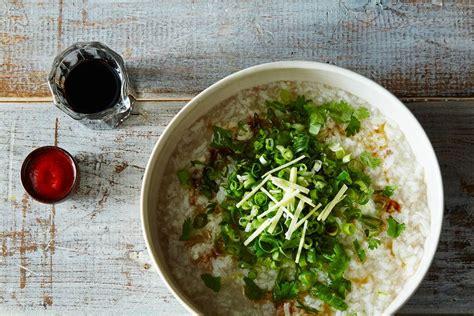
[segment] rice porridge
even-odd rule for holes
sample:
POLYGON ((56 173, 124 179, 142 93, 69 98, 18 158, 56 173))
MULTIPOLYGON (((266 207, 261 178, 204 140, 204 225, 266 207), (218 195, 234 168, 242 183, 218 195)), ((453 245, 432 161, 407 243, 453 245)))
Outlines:
MULTIPOLYGON (((262 315, 285 315, 315 313, 341 315, 380 315, 396 297, 408 279, 415 273, 423 256, 423 247, 430 228, 430 214, 427 204, 423 169, 417 162, 404 136, 396 125, 388 120, 375 108, 347 92, 317 83, 284 81, 272 83, 243 91, 219 105, 192 125, 179 142, 168 164, 159 193, 160 242, 174 278, 184 292, 205 314, 262 315), (298 161, 267 176, 273 183, 258 196, 266 206, 258 210, 259 201, 254 192, 257 184, 265 181, 266 177, 254 178, 255 182, 244 187, 250 176, 235 173, 235 186, 229 178, 247 159, 231 157, 220 147, 217 154, 209 149, 216 136, 215 126, 234 132, 232 143, 251 141, 254 147, 260 128, 275 129, 262 123, 256 128, 249 121, 254 114, 265 115, 268 106, 276 114, 281 125, 290 130, 290 138, 303 133, 316 135, 337 164, 337 184, 329 184, 328 165, 318 166, 323 159, 310 160, 304 165, 298 161), (282 101, 270 104, 266 101, 282 99, 282 91, 289 92, 291 103, 298 96, 303 96, 317 107, 329 102, 344 101, 355 109, 345 123, 337 122, 339 113, 333 111, 321 127, 313 119, 301 118, 301 122, 308 122, 310 131, 292 118, 291 125, 282 123, 287 117, 277 108, 282 101), (213 193, 195 190, 192 185, 183 187, 183 178, 190 183, 189 174, 178 178, 177 173, 187 168, 192 176, 199 165, 218 159, 224 160, 226 175, 215 180, 213 193), (230 211, 220 204, 226 203, 233 189, 245 210, 247 196, 256 206, 248 205, 248 211, 238 208, 237 223, 229 226, 242 236, 219 246, 230 211), (326 255, 323 250, 326 240, 333 240, 344 249, 342 275, 334 276, 334 254, 326 255), (366 192, 369 198, 353 207, 348 204, 351 193, 366 192), (262 257, 250 248, 251 263, 240 258, 247 247, 257 247, 262 257), (364 163, 362 181, 356 181, 351 171, 364 163), (336 188, 326 197, 322 197, 317 188, 330 185, 336 188), (284 287, 292 290, 276 288, 282 269, 286 270, 284 287), (279 238, 269 232, 273 223, 284 229, 279 238), (362 107, 368 110, 368 118, 353 121, 362 107), (314 242, 309 235, 312 222, 324 232, 316 232, 314 242), (297 167, 298 180, 291 184, 291 171, 297 167), (341 293, 334 285, 340 280, 346 282, 341 293), (285 243, 295 239, 293 249, 285 243), (199 223, 198 214, 203 214, 204 222, 199 223), (352 217, 346 214, 351 211, 356 212, 352 217), (296 230, 298 220, 304 221, 296 230), (315 253, 315 264, 310 256, 315 253), (272 214, 265 217, 264 210, 272 214), (317 176, 325 170, 324 176, 317 176)), ((300 156, 297 145, 277 147, 271 140, 264 140, 263 149, 255 149, 258 156, 249 169, 270 167, 269 157, 258 153, 270 148, 289 165, 300 156)))

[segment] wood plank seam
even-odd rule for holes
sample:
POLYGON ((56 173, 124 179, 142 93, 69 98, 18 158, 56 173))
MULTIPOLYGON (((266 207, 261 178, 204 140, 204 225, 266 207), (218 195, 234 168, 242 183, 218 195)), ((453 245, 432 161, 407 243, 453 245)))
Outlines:
MULTIPOLYGON (((410 103, 413 102, 441 102, 470 101, 474 101, 474 96, 458 97, 412 97, 402 97, 398 99, 404 102, 410 103)), ((28 97, 24 98, 6 97, 0 97, 0 104, 29 103, 37 103, 41 104, 46 103, 53 103, 52 99, 48 97, 28 97)), ((136 102, 176 102, 188 102, 192 100, 192 97, 179 97, 175 98, 167 97, 160 98, 159 96, 155 98, 136 98, 136 102)))

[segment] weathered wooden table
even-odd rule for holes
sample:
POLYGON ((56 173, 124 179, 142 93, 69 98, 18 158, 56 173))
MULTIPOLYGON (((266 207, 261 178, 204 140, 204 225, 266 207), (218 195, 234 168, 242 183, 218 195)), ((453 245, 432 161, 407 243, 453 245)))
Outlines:
POLYGON ((167 1, 156 3, 137 1, 0 1, 0 167, 0 244, 0 312, 111 312, 131 314, 185 314, 184 310, 166 288, 153 269, 142 238, 139 214, 139 194, 144 168, 151 150, 164 128, 190 97, 218 79, 247 66, 275 60, 316 60, 352 69, 382 84, 406 102, 426 130, 435 148, 443 172, 446 200, 445 219, 439 248, 429 273, 416 293, 402 309, 400 313, 471 313, 474 309, 474 247, 473 243, 474 185, 474 88, 473 1, 428 1, 291 1, 167 1), (133 116, 117 130, 100 132, 87 129, 52 107, 45 80, 53 58, 60 51, 75 41, 101 40, 124 56, 140 101, 133 116), (58 144, 77 156, 82 172, 82 181, 79 193, 67 202, 52 206, 36 203, 25 194, 19 180, 20 165, 25 156, 36 146, 58 144))

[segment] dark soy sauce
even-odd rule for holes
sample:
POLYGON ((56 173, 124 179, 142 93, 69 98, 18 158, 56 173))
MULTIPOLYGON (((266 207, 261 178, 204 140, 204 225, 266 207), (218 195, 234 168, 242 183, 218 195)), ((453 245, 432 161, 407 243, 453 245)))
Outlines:
POLYGON ((116 71, 108 64, 98 59, 94 59, 84 61, 76 65, 69 73, 65 79, 64 87, 67 100, 72 109, 76 112, 86 114, 97 113, 107 109, 115 105, 119 99, 121 86, 119 77, 116 71))

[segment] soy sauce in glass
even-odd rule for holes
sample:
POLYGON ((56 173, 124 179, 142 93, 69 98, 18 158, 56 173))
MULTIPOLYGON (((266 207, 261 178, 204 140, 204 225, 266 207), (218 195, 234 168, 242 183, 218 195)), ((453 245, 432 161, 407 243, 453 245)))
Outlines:
POLYGON ((86 114, 98 113, 114 106, 118 101, 120 97, 121 81, 116 71, 107 63, 99 59, 90 59, 81 62, 74 66, 66 77, 64 84, 64 89, 66 98, 72 109, 76 112, 86 114))
POLYGON ((101 130, 115 128, 130 116, 135 98, 132 94, 124 61, 120 55, 104 44, 99 42, 78 42, 65 49, 54 60, 48 79, 48 84, 52 94, 54 105, 70 117, 93 129, 101 130))

